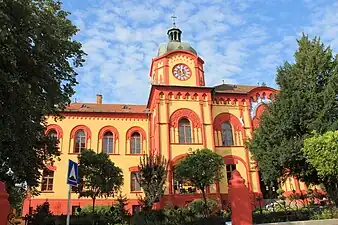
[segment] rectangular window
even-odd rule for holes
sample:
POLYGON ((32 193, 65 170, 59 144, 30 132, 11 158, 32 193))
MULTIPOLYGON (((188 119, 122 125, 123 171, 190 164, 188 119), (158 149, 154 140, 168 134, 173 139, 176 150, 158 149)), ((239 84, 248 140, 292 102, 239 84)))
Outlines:
POLYGON ((185 132, 186 143, 192 143, 192 139, 191 128, 189 125, 189 127, 185 127, 185 131, 186 133, 185 132))
POLYGON ((181 128, 179 130, 179 143, 185 143, 185 139, 184 130, 185 129, 181 128))
POLYGON ((228 182, 230 181, 231 177, 233 171, 236 170, 236 164, 227 164, 226 167, 226 177, 228 182))
POLYGON ((132 172, 131 175, 131 192, 136 192, 141 191, 141 187, 137 179, 137 176, 139 176, 139 173, 137 172, 132 172))
POLYGON ((103 140, 103 152, 107 154, 113 154, 114 152, 114 150, 113 137, 105 137, 103 140))
POLYGON ((184 125, 180 127, 179 128, 179 143, 185 144, 189 144, 192 143, 192 137, 191 130, 190 126, 186 126, 184 125))
POLYGON ((43 172, 42 182, 41 191, 52 191, 53 189, 54 173, 55 172, 47 169, 46 168, 43 172))
POLYGON ((141 147, 140 138, 132 138, 131 145, 131 154, 140 154, 141 152, 141 147))
POLYGON ((86 149, 86 137, 76 137, 75 148, 75 153, 79 153, 83 150, 86 149))

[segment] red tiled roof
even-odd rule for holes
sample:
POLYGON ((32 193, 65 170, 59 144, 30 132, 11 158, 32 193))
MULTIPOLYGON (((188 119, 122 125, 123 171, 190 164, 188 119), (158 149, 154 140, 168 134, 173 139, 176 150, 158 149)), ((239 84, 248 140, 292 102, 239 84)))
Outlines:
POLYGON ((259 87, 257 86, 241 85, 223 84, 214 87, 214 91, 217 93, 242 93, 244 94, 249 92, 255 88, 259 87))
POLYGON ((149 113, 146 109, 146 105, 140 105, 120 104, 107 104, 87 103, 72 103, 63 111, 68 112, 92 112, 113 113, 149 113))

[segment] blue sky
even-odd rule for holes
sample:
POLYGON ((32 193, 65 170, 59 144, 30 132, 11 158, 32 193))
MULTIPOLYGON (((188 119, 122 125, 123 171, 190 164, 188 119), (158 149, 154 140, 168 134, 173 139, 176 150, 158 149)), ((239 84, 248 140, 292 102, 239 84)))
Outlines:
POLYGON ((103 94, 104 103, 130 103, 145 104, 147 99, 150 87, 149 78, 149 71, 152 58, 156 56, 159 45, 167 41, 166 31, 172 24, 170 18, 174 13, 177 17, 177 26, 183 31, 182 40, 190 43, 197 51, 199 56, 204 60, 205 78, 208 86, 221 84, 223 79, 226 83, 255 85, 264 82, 270 86, 277 87, 275 83, 276 68, 286 60, 293 61, 293 54, 297 47, 296 39, 300 37, 303 31, 311 37, 320 36, 324 43, 331 46, 337 53, 338 45, 338 2, 334 0, 197 0, 191 1, 179 0, 64 0, 64 9, 72 13, 70 18, 80 31, 75 38, 83 44, 84 51, 88 54, 84 67, 78 70, 78 78, 79 84, 76 88, 76 95, 72 98, 82 102, 95 102, 95 95, 99 93, 103 94))

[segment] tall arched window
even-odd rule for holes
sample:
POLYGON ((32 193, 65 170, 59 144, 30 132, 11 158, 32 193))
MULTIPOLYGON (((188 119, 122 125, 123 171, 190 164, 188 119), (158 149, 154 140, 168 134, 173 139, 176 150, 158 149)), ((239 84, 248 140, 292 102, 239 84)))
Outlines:
POLYGON ((131 154, 141 154, 141 137, 140 133, 136 132, 134 132, 131 136, 131 154))
POLYGON ((228 122, 226 122, 221 125, 222 133, 222 140, 223 146, 232 146, 233 144, 233 138, 232 127, 230 123, 228 122))
POLYGON ((114 152, 114 136, 112 132, 110 131, 108 131, 104 133, 103 138, 103 152, 107 154, 113 154, 114 152))
POLYGON ((84 131, 82 130, 78 130, 76 133, 75 138, 74 153, 79 153, 86 148, 86 135, 84 131))
POLYGON ((47 135, 53 138, 57 139, 57 135, 58 137, 57 132, 57 131, 53 129, 52 129, 48 131, 47 135))
POLYGON ((53 141, 57 141, 55 143, 55 147, 58 147, 58 142, 59 142, 58 138, 58 134, 56 130, 54 129, 52 129, 48 131, 47 135, 53 139, 53 141))
POLYGON ((187 118, 183 118, 179 120, 179 143, 187 144, 192 142, 191 125, 189 120, 187 118))

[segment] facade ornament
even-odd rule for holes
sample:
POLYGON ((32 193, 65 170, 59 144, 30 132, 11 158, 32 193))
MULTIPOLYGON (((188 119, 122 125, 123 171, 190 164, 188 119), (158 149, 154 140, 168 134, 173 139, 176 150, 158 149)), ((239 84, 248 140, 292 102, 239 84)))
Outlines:
POLYGON ((250 115, 252 120, 256 115, 257 109, 260 105, 265 104, 269 104, 273 101, 272 100, 271 98, 266 98, 268 97, 264 96, 262 98, 259 96, 258 95, 256 100, 252 99, 250 101, 250 115))

